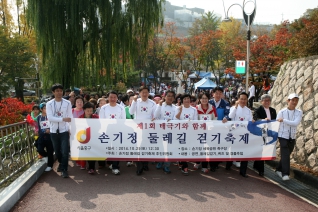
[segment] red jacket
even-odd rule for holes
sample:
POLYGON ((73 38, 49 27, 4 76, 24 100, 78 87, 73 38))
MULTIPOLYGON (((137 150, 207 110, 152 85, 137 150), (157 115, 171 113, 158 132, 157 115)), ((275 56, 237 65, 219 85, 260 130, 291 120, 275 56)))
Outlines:
POLYGON ((216 120, 217 118, 217 114, 216 109, 213 105, 209 104, 208 103, 208 108, 205 113, 204 110, 202 108, 201 104, 196 106, 198 112, 199 120, 216 120))

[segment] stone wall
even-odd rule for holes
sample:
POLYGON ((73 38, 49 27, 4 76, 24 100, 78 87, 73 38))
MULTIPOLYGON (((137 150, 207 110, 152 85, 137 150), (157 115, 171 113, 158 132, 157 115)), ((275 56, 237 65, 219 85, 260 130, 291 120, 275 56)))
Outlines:
MULTIPOLYGON (((318 100, 318 56, 313 56, 305 58, 293 60, 285 63, 281 66, 280 71, 274 84, 273 88, 270 92, 273 98, 272 105, 277 111, 287 106, 287 98, 290 93, 296 93, 300 96, 297 108, 303 110, 303 119, 297 130, 297 135, 295 148, 291 156, 291 162, 303 165, 316 171, 318 171, 318 100)), ((277 155, 279 158, 279 143, 277 146, 277 155)))

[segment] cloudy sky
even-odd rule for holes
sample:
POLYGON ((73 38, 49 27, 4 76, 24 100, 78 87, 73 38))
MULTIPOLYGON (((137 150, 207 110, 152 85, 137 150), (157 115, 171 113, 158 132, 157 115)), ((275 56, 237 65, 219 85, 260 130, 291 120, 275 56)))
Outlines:
MULTIPOLYGON (((312 9, 318 7, 318 0, 256 0, 257 6, 256 12, 256 16, 254 22, 255 23, 280 24, 282 20, 288 20, 292 21, 299 18, 308 9, 312 9)), ((186 5, 187 8, 191 8, 196 7, 201 8, 205 10, 205 12, 212 11, 223 16, 221 17, 224 18, 224 9, 222 0, 168 0, 173 5, 181 6, 186 5)), ((235 5, 230 8, 229 13, 229 17, 239 18, 239 19, 243 18, 242 11, 240 7, 235 5)), ((242 4, 244 0, 224 0, 225 8, 226 11, 232 4, 237 3, 242 4)), ((246 3, 246 12, 253 9, 253 3, 246 3)))

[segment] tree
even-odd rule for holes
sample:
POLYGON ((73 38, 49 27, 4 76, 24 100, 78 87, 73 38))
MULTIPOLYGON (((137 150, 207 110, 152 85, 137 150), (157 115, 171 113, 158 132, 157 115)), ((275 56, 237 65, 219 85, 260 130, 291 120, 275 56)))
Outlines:
MULTIPOLYGON (((262 80, 263 76, 269 77, 274 73, 278 73, 279 69, 282 64, 288 57, 288 53, 289 41, 292 36, 285 26, 280 28, 272 38, 268 35, 263 35, 259 37, 255 40, 251 42, 250 49, 250 62, 249 67, 250 80, 253 81, 256 89, 256 98, 257 100, 262 88, 262 80)), ((245 60, 246 56, 246 41, 240 38, 238 38, 235 43, 237 44, 233 48, 233 55, 236 60, 245 60)), ((241 75, 235 74, 234 68, 229 68, 226 73, 232 73, 236 78, 241 78, 241 75)))
POLYGON ((20 80, 17 82, 15 82, 15 77, 24 78, 34 78, 35 74, 35 70, 30 67, 33 62, 33 58, 36 56, 32 52, 29 45, 28 39, 14 34, 14 36, 7 36, 6 31, 3 26, 0 30, 0 68, 1 72, 0 85, 0 97, 5 96, 12 85, 15 85, 16 95, 18 97, 23 101, 23 89, 24 83, 20 80))
POLYGON ((114 73, 113 68, 120 59, 126 64, 127 58, 132 64, 136 56, 138 43, 142 48, 146 49, 148 40, 152 34, 154 29, 163 22, 161 13, 163 0, 106 0, 102 1, 92 0, 79 1, 75 0, 28 0, 28 19, 34 27, 36 33, 38 48, 42 53, 42 59, 45 70, 46 84, 54 82, 60 82, 66 87, 70 87, 70 85, 86 83, 89 76, 98 76, 101 69, 106 68, 105 76, 99 76, 94 83, 101 84, 110 83, 112 74, 114 73))
POLYGON ((290 31, 293 32, 293 37, 291 40, 291 47, 290 51, 292 58, 306 57, 308 56, 317 55, 318 53, 318 29, 317 25, 318 21, 318 11, 317 9, 309 13, 307 17, 303 17, 290 24, 290 31))
POLYGON ((218 29, 220 22, 221 24, 221 19, 215 15, 213 11, 211 13, 209 10, 209 12, 202 15, 201 19, 195 19, 194 23, 193 23, 192 27, 189 28, 189 32, 190 36, 195 36, 200 34, 204 32, 211 31, 211 30, 214 31, 218 29))

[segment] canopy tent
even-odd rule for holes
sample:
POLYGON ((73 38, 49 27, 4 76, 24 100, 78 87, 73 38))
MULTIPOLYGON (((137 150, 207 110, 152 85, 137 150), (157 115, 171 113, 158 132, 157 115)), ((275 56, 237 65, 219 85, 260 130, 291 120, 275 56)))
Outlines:
POLYGON ((196 90, 197 89, 212 89, 216 87, 217 87, 216 83, 215 83, 211 80, 207 78, 204 78, 202 79, 198 82, 194 84, 196 90))
POLYGON ((197 71, 195 72, 188 76, 188 77, 193 79, 194 78, 214 78, 216 77, 212 74, 214 73, 209 72, 197 71))

